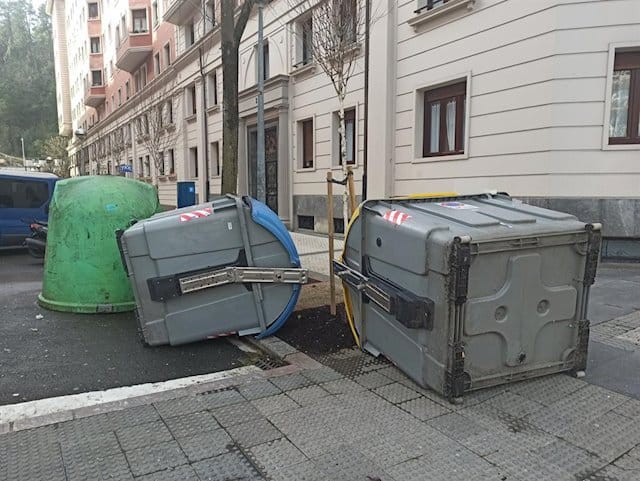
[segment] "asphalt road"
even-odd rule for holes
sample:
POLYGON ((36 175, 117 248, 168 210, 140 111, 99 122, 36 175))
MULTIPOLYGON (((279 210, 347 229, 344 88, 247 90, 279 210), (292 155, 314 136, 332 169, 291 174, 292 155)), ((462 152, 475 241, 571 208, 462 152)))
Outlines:
POLYGON ((0 405, 8 404, 50 397, 172 379, 221 371, 251 363, 246 353, 222 338, 178 347, 144 347, 138 339, 134 313, 83 315, 51 312, 39 307, 35 300, 41 288, 43 264, 22 251, 0 251, 0 405))

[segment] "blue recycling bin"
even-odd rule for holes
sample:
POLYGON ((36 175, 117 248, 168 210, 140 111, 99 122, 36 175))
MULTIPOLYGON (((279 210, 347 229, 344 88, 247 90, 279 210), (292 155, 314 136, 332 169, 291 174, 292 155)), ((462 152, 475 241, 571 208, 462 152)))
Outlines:
POLYGON ((195 205, 196 203, 196 190, 194 181, 178 181, 177 184, 177 208, 180 208, 195 205))

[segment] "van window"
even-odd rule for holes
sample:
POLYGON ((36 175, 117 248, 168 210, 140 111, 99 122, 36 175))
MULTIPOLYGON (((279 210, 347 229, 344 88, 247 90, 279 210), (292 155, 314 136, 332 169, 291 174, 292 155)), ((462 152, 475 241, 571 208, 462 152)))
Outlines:
POLYGON ((47 202, 49 197, 49 190, 47 182, 28 181, 22 180, 0 179, 0 208, 39 208, 47 202))

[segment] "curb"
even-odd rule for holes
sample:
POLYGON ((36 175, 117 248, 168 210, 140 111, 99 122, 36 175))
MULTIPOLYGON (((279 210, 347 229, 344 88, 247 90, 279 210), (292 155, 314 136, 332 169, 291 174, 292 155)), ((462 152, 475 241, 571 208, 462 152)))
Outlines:
POLYGON ((258 340, 251 338, 242 339, 263 351, 287 363, 287 365, 269 370, 236 375, 221 379, 149 394, 134 396, 120 400, 107 402, 76 408, 66 409, 42 415, 29 416, 0 424, 0 436, 8 433, 31 429, 120 410, 161 401, 235 387, 255 381, 293 374, 302 371, 322 368, 324 366, 276 337, 272 337, 264 340, 258 340))

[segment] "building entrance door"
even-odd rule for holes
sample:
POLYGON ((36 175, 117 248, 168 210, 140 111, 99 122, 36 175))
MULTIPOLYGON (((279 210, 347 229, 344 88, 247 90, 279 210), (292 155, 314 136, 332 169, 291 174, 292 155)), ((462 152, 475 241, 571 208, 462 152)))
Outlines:
MULTIPOLYGON (((266 187, 266 203, 274 212, 278 213, 278 130, 277 123, 265 125, 265 165, 266 187)), ((248 189, 250 196, 257 198, 257 130, 255 126, 248 130, 248 160, 249 182, 248 189)))

